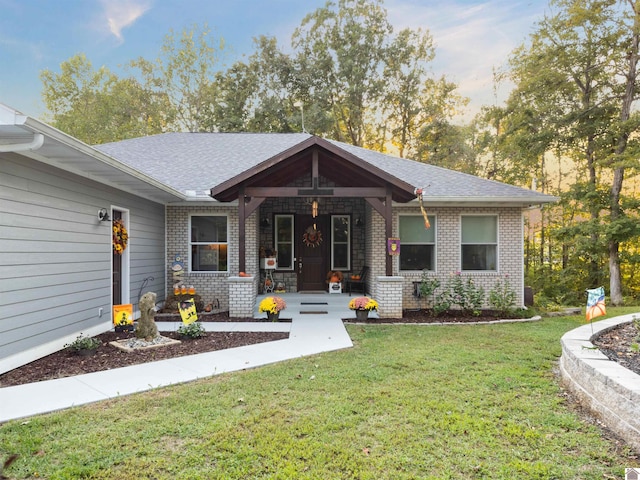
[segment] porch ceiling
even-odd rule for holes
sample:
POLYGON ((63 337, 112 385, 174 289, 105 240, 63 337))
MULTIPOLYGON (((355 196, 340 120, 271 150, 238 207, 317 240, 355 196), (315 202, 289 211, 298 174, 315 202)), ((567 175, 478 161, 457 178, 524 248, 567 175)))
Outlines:
MULTIPOLYGON (((378 168, 374 165, 318 137, 312 137, 297 146, 271 158, 211 189, 211 196, 219 201, 226 202, 235 200, 239 197, 241 189, 250 189, 258 186, 267 194, 272 187, 272 196, 277 196, 277 190, 291 184, 295 180, 308 174, 314 177, 314 158, 317 158, 317 176, 325 178, 339 187, 358 188, 360 192, 365 192, 362 196, 381 196, 376 194, 368 195, 364 189, 371 189, 371 192, 380 192, 380 188, 390 188, 393 201, 405 203, 415 198, 414 187, 378 168)), ((312 196, 341 196, 337 194, 316 195, 312 196)), ((290 196, 308 196, 302 194, 290 196)), ((311 187, 315 185, 309 185, 301 188, 311 187)))

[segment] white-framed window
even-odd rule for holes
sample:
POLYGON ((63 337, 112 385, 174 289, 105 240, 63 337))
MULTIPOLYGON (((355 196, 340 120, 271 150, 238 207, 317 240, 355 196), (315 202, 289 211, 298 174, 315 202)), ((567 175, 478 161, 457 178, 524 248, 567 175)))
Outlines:
POLYGON ((400 215, 398 219, 399 223, 400 247, 400 270, 410 271, 435 270, 436 232, 436 217, 429 215, 430 228, 425 228, 424 219, 422 215, 400 215))
POLYGON ((348 215, 331 215, 331 270, 351 270, 351 217, 348 215))
POLYGON ((190 215, 190 271, 195 272, 228 272, 228 219, 226 215, 190 215))
POLYGON ((498 217, 495 215, 463 215, 461 218, 461 258, 462 260, 461 271, 497 271, 498 231, 498 217))
POLYGON ((274 216, 274 246, 277 253, 277 266, 279 270, 294 270, 294 216, 290 214, 279 214, 274 216))

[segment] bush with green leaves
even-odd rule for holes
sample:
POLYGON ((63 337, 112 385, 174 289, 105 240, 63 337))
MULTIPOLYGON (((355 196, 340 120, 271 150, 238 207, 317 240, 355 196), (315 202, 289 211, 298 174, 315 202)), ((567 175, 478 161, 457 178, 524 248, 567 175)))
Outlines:
POLYGON ((91 350, 95 350, 101 345, 101 341, 96 338, 83 336, 81 332, 76 339, 72 342, 64 345, 65 348, 74 351, 91 350))
POLYGON ((418 297, 428 302, 430 297, 432 297, 436 289, 440 287, 440 283, 438 279, 430 278, 429 277, 428 271, 424 270, 422 273, 421 279, 417 289, 418 297))
POLYGON ((186 325, 185 324, 181 325, 178 329, 179 334, 184 337, 193 339, 202 337, 205 333, 205 329, 202 324, 197 321, 186 325))
POLYGON ((503 283, 500 279, 495 283, 493 288, 489 291, 489 305, 496 310, 503 313, 509 313, 513 311, 515 307, 516 294, 514 290, 511 286, 507 275, 506 274, 503 283))
POLYGON ((456 272, 449 277, 443 289, 436 297, 434 304, 434 312, 438 314, 442 313, 454 307, 458 307, 465 313, 469 313, 475 316, 480 315, 485 297, 484 289, 480 286, 476 286, 472 278, 469 277, 464 281, 461 272, 456 272))

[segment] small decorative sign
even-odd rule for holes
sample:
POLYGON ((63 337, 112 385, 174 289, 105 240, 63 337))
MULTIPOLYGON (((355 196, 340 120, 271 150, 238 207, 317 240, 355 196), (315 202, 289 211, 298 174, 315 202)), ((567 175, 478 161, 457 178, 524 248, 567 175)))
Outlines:
POLYGON ((113 320, 114 328, 118 331, 125 331, 133 329, 133 304, 124 304, 120 305, 113 305, 113 320))
POLYGON ((394 237, 392 238, 388 238, 387 246, 388 248, 388 255, 396 256, 400 254, 400 238, 396 238, 394 237))
POLYGON ((183 275, 184 271, 184 263, 182 259, 181 255, 177 254, 175 257, 174 262, 172 262, 171 271, 172 269, 172 274, 174 279, 178 279, 183 275))
POLYGON ((179 303, 179 310, 183 323, 186 325, 190 324, 194 322, 198 319, 196 311, 195 302, 193 298, 186 300, 179 303))

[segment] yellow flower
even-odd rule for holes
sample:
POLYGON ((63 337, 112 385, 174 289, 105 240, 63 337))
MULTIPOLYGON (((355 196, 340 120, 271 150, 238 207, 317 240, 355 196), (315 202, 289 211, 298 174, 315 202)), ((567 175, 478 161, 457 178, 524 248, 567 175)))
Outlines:
POLYGON ((280 297, 275 296, 271 297, 266 297, 260 302, 259 307, 259 312, 263 312, 275 314, 286 308, 286 302, 280 297))
POLYGON ((349 308, 352 310, 365 310, 369 311, 378 309, 378 304, 375 300, 368 297, 357 297, 352 299, 349 303, 349 308))
POLYGON ((115 220, 112 227, 113 233, 112 237, 113 249, 116 254, 122 254, 126 248, 128 239, 128 233, 121 220, 115 220))

